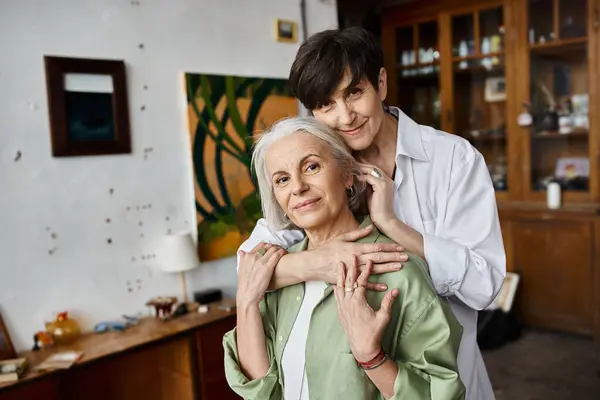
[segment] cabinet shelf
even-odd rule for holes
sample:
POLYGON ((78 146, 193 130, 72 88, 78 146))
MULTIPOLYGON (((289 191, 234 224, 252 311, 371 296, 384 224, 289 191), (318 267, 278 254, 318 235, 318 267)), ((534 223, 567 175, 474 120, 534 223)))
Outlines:
POLYGON ((504 51, 500 51, 498 52, 492 52, 484 54, 478 54, 460 57, 453 57, 452 60, 453 63, 458 63, 463 61, 467 61, 480 60, 487 58, 499 57, 503 57, 504 55, 504 51))
POLYGON ((587 138, 589 135, 588 131, 574 131, 567 134, 557 133, 559 132, 553 132, 535 133, 531 135, 532 139, 537 140, 565 139, 578 138, 587 138))
POLYGON ((561 39, 544 43, 535 43, 529 45, 529 49, 533 52, 544 55, 558 55, 561 53, 569 53, 575 51, 585 50, 587 43, 587 37, 580 37, 576 38, 561 39))

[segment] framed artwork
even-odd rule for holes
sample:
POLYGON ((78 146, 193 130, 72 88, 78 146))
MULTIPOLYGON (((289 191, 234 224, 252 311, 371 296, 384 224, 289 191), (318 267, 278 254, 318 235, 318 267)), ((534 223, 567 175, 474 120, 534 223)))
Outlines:
POLYGON ((125 63, 120 60, 101 60, 44 56, 52 152, 54 157, 131 153, 129 115, 126 82, 125 63))
POLYGON ((297 23, 293 21, 289 20, 281 19, 275 19, 275 32, 277 40, 281 42, 297 42, 297 23))
POLYGON ((252 175, 250 163, 254 137, 281 118, 298 115, 297 101, 289 92, 287 80, 278 79, 186 73, 185 79, 190 139, 195 181, 195 199, 198 229, 198 254, 202 262, 235 255, 239 246, 249 235, 262 213, 255 181, 252 175))
POLYGON ((0 313, 0 360, 3 360, 16 358, 16 352, 2 318, 2 316, 0 313))

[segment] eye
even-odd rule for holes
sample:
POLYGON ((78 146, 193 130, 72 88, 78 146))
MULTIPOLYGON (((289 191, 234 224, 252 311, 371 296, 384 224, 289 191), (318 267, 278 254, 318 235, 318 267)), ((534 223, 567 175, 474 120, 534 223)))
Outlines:
POLYGON ((318 171, 320 167, 318 163, 309 163, 306 168, 306 172, 312 173, 318 171))
POLYGON ((349 95, 351 97, 357 97, 361 95, 363 91, 359 88, 357 87, 355 87, 350 90, 349 95))
POLYGON ((320 105, 319 103, 317 106, 317 110, 323 112, 325 112, 332 108, 333 103, 332 101, 328 101, 320 105))
POLYGON ((287 183, 289 181, 289 177, 285 176, 281 176, 283 177, 280 177, 275 180, 275 184, 277 185, 281 185, 287 183))

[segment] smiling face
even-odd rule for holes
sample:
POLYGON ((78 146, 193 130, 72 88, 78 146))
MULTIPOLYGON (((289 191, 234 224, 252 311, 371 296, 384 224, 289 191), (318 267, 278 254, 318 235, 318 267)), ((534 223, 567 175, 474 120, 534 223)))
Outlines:
POLYGON ((293 223, 299 228, 309 230, 332 223, 342 212, 349 210, 348 200, 346 194, 346 189, 352 185, 352 176, 344 172, 335 159, 327 143, 311 134, 303 132, 296 132, 278 140, 269 147, 265 155, 266 166, 272 183, 274 196, 279 205, 293 223))
POLYGON ((328 100, 312 111, 316 119, 326 124, 340 134, 349 147, 355 151, 363 150, 370 146, 376 136, 380 131, 384 117, 384 112, 382 104, 387 94, 387 78, 385 69, 381 68, 379 79, 379 86, 376 90, 368 79, 364 78, 356 85, 351 84, 352 78, 348 69, 344 74, 338 86, 328 100))

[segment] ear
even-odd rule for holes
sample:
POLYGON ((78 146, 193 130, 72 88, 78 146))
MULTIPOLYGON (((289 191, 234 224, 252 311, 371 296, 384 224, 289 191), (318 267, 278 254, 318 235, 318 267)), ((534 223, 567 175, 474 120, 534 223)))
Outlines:
POLYGON ((349 187, 353 186, 354 180, 354 178, 352 168, 352 164, 350 163, 349 162, 345 169, 344 173, 345 179, 345 188, 349 188, 349 187))
POLYGON ((386 69, 382 67, 380 70, 378 84, 378 92, 380 99, 382 102, 386 99, 387 95, 387 73, 386 69))

